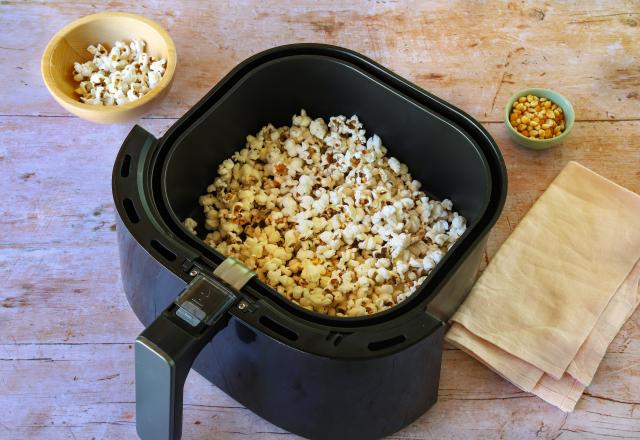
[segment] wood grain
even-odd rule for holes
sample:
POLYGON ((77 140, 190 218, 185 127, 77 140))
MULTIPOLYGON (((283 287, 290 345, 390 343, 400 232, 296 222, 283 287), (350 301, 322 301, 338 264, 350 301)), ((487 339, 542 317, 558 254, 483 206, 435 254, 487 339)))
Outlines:
MULTIPOLYGON (((482 120, 503 151, 509 174, 509 192, 505 209, 490 237, 486 253, 487 261, 566 162, 572 159, 640 194, 640 45, 640 5, 634 1, 619 2, 585 1, 575 5, 546 2, 482 2, 308 1, 286 4, 275 2, 157 2, 123 3, 4 1, 0 4, 0 74, 4 80, 0 93, 0 287, 0 439, 126 439, 135 438, 132 341, 142 328, 129 308, 120 285, 110 181, 112 162, 131 125, 97 126, 68 115, 51 99, 39 76, 39 57, 51 35, 73 19, 104 9, 138 12, 162 23, 176 43, 179 61, 174 84, 164 103, 138 123, 156 135, 160 135, 238 62, 258 51, 287 42, 322 41, 357 49, 482 120), (513 145, 500 121, 502 107, 512 91, 531 86, 555 87, 574 103, 577 126, 561 147, 539 153, 513 145)), ((456 438, 640 438, 640 312, 635 313, 612 343, 598 373, 574 412, 568 415, 512 386, 460 351, 445 347, 439 403, 413 424, 390 438, 399 439, 456 438)), ((185 388, 185 439, 296 438, 254 415, 193 372, 185 388)))

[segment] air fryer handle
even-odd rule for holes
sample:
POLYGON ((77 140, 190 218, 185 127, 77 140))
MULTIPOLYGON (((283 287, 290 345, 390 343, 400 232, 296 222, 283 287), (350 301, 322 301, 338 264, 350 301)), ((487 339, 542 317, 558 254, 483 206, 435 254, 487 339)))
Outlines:
POLYGON ((150 325, 136 339, 135 351, 136 424, 138 434, 142 440, 178 440, 181 436, 183 404, 183 390, 185 381, 193 363, 199 353, 218 331, 225 327, 229 319, 228 311, 238 299, 232 288, 217 279, 200 274, 196 276, 175 301, 150 325))

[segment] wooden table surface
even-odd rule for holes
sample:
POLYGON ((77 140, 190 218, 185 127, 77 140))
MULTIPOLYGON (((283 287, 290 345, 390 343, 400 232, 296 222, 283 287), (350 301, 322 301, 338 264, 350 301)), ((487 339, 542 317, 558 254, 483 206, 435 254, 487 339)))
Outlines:
MULTIPOLYGON (((110 174, 115 155, 132 124, 97 126, 68 115, 51 99, 40 78, 39 57, 52 34, 75 18, 103 10, 127 10, 154 18, 166 27, 177 45, 179 62, 174 85, 163 105, 137 123, 159 136, 237 63, 263 49, 290 42, 326 42, 345 46, 363 53, 476 117, 492 134, 502 150, 510 174, 507 204, 489 239, 487 261, 566 162, 574 160, 636 192, 640 192, 640 2, 632 1, 533 2, 445 1, 406 3, 391 1, 209 2, 176 2, 169 0, 133 2, 0 1, 0 367, 0 439, 135 439, 132 343, 142 327, 127 304, 120 284, 110 174), (574 130, 561 147, 542 152, 524 150, 511 143, 501 120, 504 103, 515 90, 531 86, 553 87, 572 100, 577 116, 574 130)), ((393 439, 452 438, 640 438, 640 312, 636 311, 612 344, 595 378, 573 413, 567 414, 514 387, 465 354, 450 347, 445 348, 438 404, 393 439)), ((193 372, 186 384, 184 434, 186 439, 289 438, 296 437, 254 415, 193 372)))

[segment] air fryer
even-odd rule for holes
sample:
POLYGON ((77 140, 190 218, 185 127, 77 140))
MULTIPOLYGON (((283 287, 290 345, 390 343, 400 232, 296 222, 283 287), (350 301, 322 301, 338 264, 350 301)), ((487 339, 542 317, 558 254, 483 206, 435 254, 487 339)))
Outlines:
POLYGON ((130 305, 146 328, 136 341, 136 424, 142 439, 177 439, 181 437, 183 385, 191 367, 257 415, 291 432, 310 438, 342 439, 379 438, 407 426, 436 402, 440 370, 444 324, 464 299, 477 275, 488 233, 501 212, 506 194, 506 173, 501 155, 491 136, 469 115, 414 85, 358 53, 338 47, 314 44, 298 44, 274 48, 249 58, 234 69, 159 139, 136 125, 125 140, 114 164, 113 185, 123 286, 130 305), (221 162, 244 145, 244 138, 266 124, 287 125, 293 114, 303 108, 314 117, 357 114, 369 131, 379 134, 391 155, 408 164, 411 173, 436 198, 449 198, 468 221, 468 229, 413 295, 402 303, 376 315, 354 318, 336 318, 308 311, 290 302, 256 278, 240 262, 225 257, 186 230, 180 221, 190 216, 204 224, 197 202, 221 162))

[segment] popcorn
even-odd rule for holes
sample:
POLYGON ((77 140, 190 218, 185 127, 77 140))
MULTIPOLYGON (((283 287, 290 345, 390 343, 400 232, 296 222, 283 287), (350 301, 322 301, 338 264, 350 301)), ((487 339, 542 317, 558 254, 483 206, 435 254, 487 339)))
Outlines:
POLYGON ((388 160, 389 167, 397 174, 400 174, 401 168, 401 164, 396 158, 392 157, 388 160))
POLYGON ((391 249, 391 255, 392 259, 397 259, 405 249, 409 246, 410 242, 410 237, 406 233, 402 233, 398 235, 391 233, 387 235, 391 236, 390 237, 387 242, 388 247, 391 249))
POLYGON ((81 101, 88 104, 109 106, 116 105, 123 105, 138 99, 158 85, 165 71, 166 65, 166 59, 155 59, 144 52, 145 42, 141 40, 133 40, 129 45, 117 40, 110 51, 100 44, 96 46, 91 45, 87 47, 87 51, 93 56, 93 60, 83 63, 74 62, 74 80, 79 82, 79 87, 74 91, 79 95, 81 101))
POLYGON ((309 128, 312 135, 321 140, 326 136, 327 130, 327 126, 322 118, 317 118, 311 122, 309 128))
POLYGON ((449 231, 449 236, 453 238, 454 241, 458 238, 465 232, 466 228, 466 219, 454 212, 449 231))
POLYGON ((307 175, 303 175, 299 177, 298 185, 296 191, 299 195, 303 195, 310 194, 312 188, 313 182, 313 178, 307 175))
POLYGON ((315 265, 309 261, 303 262, 303 269, 301 275, 301 277, 310 283, 317 283, 325 270, 322 265, 315 265))
POLYGON ((346 244, 351 245, 355 241, 356 235, 358 235, 360 231, 360 229, 357 225, 353 223, 349 223, 349 224, 342 232, 342 237, 346 244))
MULTIPOLYGON (((411 178, 406 165, 395 158, 386 157, 387 150, 377 134, 367 138, 358 117, 335 116, 327 123, 321 118, 313 119, 303 110, 292 118, 292 126, 276 128, 270 123, 254 135, 247 136, 245 147, 218 166, 218 176, 199 200, 205 215, 206 243, 224 254, 236 257, 257 273, 258 277, 286 298, 307 309, 339 317, 368 315, 388 309, 410 297, 466 229, 466 219, 454 211, 451 200, 431 200, 420 190, 421 183, 411 178)), ((137 61, 153 72, 160 67, 146 57, 137 61)), ((142 90, 141 86, 127 85, 125 100, 129 92, 138 97, 142 90)), ((191 219, 185 219, 185 228, 195 235, 197 223, 191 219)), ((140 49, 133 45, 125 47, 133 53, 140 49)), ((99 46, 94 48, 97 54, 107 50, 99 46)), ((122 78, 129 73, 124 66, 122 78)))
POLYGON ((188 218, 184 221, 184 225, 189 232, 194 235, 198 234, 197 233, 195 229, 197 226, 197 222, 194 220, 190 218, 188 218))

